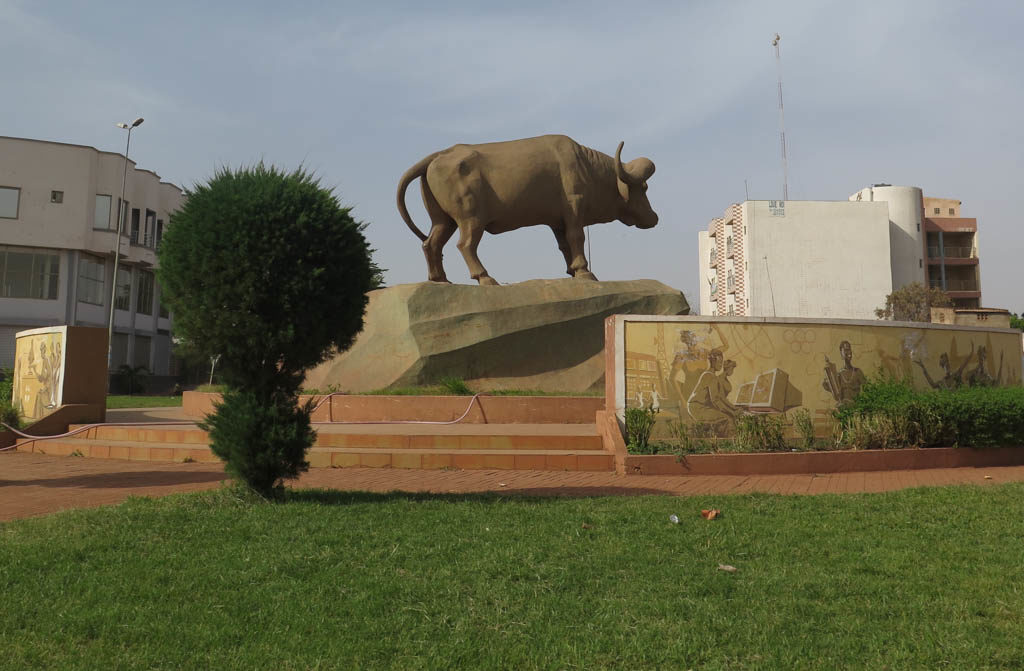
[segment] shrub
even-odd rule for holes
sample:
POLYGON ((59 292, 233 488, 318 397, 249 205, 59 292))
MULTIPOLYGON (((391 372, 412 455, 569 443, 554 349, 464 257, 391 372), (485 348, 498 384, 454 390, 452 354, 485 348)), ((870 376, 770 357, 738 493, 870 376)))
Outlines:
MULTIPOLYGON (((20 423, 21 421, 19 411, 8 401, 0 401, 0 422, 9 426, 16 428, 20 428, 20 423)), ((1 426, 0 430, 3 430, 1 426)))
POLYGON ((119 391, 128 395, 145 392, 145 382, 150 373, 149 369, 145 366, 135 367, 125 364, 118 368, 115 378, 119 391))
POLYGON ((763 414, 745 414, 737 417, 736 424, 736 442, 741 451, 748 452, 770 452, 787 450, 784 434, 785 422, 782 416, 763 414))
POLYGON ((804 408, 800 408, 793 413, 793 424, 800 441, 801 448, 805 450, 813 450, 816 445, 816 441, 812 416, 808 410, 804 408))
POLYGON ((625 408, 625 424, 628 447, 630 452, 641 454, 648 453, 650 435, 653 428, 657 411, 651 407, 625 408))
POLYGON ((0 369, 0 404, 6 403, 11 405, 13 394, 13 369, 9 368, 0 369))
POLYGON ((235 171, 220 169, 208 183, 194 186, 181 210, 175 213, 161 244, 159 277, 165 301, 174 314, 176 332, 200 358, 221 355, 216 368, 229 388, 239 393, 217 411, 230 414, 230 419, 211 418, 210 426, 217 429, 212 448, 228 462, 228 470, 265 496, 279 490, 279 479, 293 477, 306 466, 302 446, 308 433, 308 413, 296 407, 296 395, 305 370, 323 361, 333 349, 346 350, 361 329, 368 291, 379 284, 380 272, 370 259, 370 250, 361 232, 366 225, 357 222, 330 191, 301 169, 288 174, 261 164, 235 171))
POLYGON ((842 444, 854 447, 961 446, 979 447, 1024 445, 1024 387, 964 387, 954 390, 914 391, 906 381, 881 380, 868 382, 853 402, 836 413, 842 427, 842 444))
POLYGON ((668 431, 676 445, 676 450, 678 458, 690 454, 710 453, 716 451, 716 442, 714 438, 714 433, 711 426, 702 422, 697 422, 690 424, 680 419, 668 424, 668 431))
POLYGON ((473 395, 474 393, 466 384, 462 379, 455 377, 443 377, 439 382, 440 386, 445 389, 448 393, 455 395, 473 395))
POLYGON ((215 414, 208 416, 199 426, 209 432, 211 450, 224 461, 227 472, 263 496, 279 496, 283 489, 283 479, 294 478, 309 468, 305 458, 306 451, 313 443, 316 436, 309 423, 311 408, 309 402, 297 407, 294 396, 281 394, 275 395, 270 401, 253 392, 229 390, 217 406, 215 414))

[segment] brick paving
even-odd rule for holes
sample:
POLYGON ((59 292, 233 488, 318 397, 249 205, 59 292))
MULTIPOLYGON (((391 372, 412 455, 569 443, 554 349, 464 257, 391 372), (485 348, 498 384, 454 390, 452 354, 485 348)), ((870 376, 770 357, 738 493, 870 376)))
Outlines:
MULTIPOLYGON (((674 495, 710 495, 767 492, 786 494, 877 492, 916 486, 937 486, 957 484, 992 484, 1024 480, 1024 466, 854 473, 744 476, 621 476, 604 472, 502 471, 472 470, 425 470, 354 468, 317 468, 303 475, 295 485, 305 487, 382 492, 395 491, 443 493, 497 492, 541 496, 674 495)), ((0 521, 47 514, 66 509, 115 504, 130 496, 155 496, 220 487, 226 477, 220 464, 91 459, 9 451, 0 453, 0 521)))

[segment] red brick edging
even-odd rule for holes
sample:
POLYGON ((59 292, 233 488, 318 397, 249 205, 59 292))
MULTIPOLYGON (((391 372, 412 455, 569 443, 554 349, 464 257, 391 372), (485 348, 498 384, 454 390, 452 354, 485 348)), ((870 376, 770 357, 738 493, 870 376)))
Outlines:
POLYGON ((624 474, 645 475, 757 475, 860 472, 970 467, 1024 466, 1024 447, 1004 447, 1000 448, 940 448, 789 453, 717 454, 690 455, 681 460, 672 455, 626 455, 624 459, 624 474))

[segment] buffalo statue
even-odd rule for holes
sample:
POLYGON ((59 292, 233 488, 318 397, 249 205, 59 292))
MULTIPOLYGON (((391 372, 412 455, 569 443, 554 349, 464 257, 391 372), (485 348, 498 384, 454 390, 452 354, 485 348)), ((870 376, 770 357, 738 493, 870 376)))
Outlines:
POLYGON ((498 285, 481 263, 476 251, 485 231, 494 234, 541 224, 551 227, 566 263, 566 272, 575 278, 595 280, 584 254, 585 226, 618 220, 641 229, 653 228, 659 220, 647 197, 647 182, 656 169, 648 158, 637 158, 624 165, 621 161, 622 141, 618 146, 615 158, 581 145, 566 136, 552 135, 512 141, 472 145, 460 144, 427 156, 405 172, 398 185, 397 203, 400 214, 411 230, 422 240, 430 281, 448 282, 442 263, 442 248, 458 228, 460 235, 457 245, 473 277, 482 285, 498 285), (420 177, 424 204, 433 224, 427 236, 413 223, 404 202, 407 187, 415 179, 420 177))

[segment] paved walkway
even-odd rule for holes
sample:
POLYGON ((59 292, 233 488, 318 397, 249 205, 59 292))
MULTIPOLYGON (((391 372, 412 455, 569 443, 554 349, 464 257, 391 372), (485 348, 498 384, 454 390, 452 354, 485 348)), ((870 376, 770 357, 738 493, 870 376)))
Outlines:
MULTIPOLYGON (((1024 466, 1006 467, 942 469, 813 475, 713 476, 619 476, 612 473, 533 471, 437 471, 359 468, 355 469, 313 469, 301 477, 296 486, 345 490, 451 493, 494 492, 542 496, 589 496, 657 494, 690 496, 766 492, 785 494, 876 492, 912 487, 963 484, 990 484, 1024 480, 1024 466)), ((218 487, 226 476, 218 464, 139 462, 122 460, 63 457, 9 451, 0 453, 0 521, 46 514, 69 508, 91 507, 120 502, 130 495, 156 496, 218 487)))

